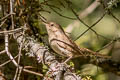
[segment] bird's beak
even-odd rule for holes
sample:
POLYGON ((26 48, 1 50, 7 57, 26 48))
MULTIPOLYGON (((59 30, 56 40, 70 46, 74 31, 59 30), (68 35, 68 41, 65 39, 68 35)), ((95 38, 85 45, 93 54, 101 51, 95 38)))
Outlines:
POLYGON ((40 19, 45 26, 47 26, 49 24, 47 20, 45 18, 41 17, 40 18, 40 19))
POLYGON ((48 25, 48 22, 41 22, 45 25, 48 25))
POLYGON ((46 27, 49 26, 49 23, 47 22, 42 22, 46 27))

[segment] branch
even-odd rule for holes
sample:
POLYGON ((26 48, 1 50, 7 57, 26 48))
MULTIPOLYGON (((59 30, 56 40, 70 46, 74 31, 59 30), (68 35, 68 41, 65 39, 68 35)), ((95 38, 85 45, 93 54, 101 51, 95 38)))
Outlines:
POLYGON ((2 54, 6 52, 5 50, 1 51, 0 50, 0 54, 2 54))

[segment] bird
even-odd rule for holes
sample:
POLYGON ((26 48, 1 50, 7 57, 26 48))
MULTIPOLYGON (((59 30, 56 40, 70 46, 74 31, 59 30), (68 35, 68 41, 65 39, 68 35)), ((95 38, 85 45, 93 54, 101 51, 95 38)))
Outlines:
POLYGON ((53 51, 62 56, 67 57, 69 57, 63 62, 65 63, 72 59, 73 58, 81 56, 85 56, 83 57, 94 55, 92 56, 96 56, 96 55, 100 57, 105 57, 102 55, 96 53, 98 52, 95 52, 86 48, 80 48, 75 42, 71 40, 72 39, 68 37, 65 32, 60 25, 54 22, 46 22, 48 23, 44 23, 48 34, 48 39, 50 46, 53 50, 53 51))

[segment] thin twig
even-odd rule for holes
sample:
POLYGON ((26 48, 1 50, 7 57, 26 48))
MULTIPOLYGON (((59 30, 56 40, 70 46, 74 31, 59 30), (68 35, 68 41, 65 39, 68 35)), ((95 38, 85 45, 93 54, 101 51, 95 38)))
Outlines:
POLYGON ((120 23, 120 20, 109 10, 110 15, 116 20, 120 23))
MULTIPOLYGON (((2 64, 0 64, 0 67, 2 67, 6 65, 7 64, 12 61, 11 59, 7 61, 2 64)), ((18 55, 13 58, 15 59, 19 56, 18 55)))
POLYGON ((17 74, 19 70, 19 67, 17 67, 16 70, 15 75, 13 80, 16 80, 18 74, 17 74))
POLYGON ((12 34, 17 32, 21 32, 20 31, 24 29, 22 28, 16 28, 18 29, 10 30, 6 31, 6 30, 4 31, 0 31, 0 34, 5 34, 3 33, 12 34))
POLYGON ((18 76, 16 80, 19 80, 20 79, 21 71, 22 73, 22 68, 19 68, 19 71, 18 76))
POLYGON ((9 45, 9 41, 8 38, 9 40, 8 35, 7 33, 4 33, 5 37, 5 49, 8 56, 12 61, 17 68, 18 65, 16 61, 15 61, 13 57, 9 51, 9 47, 8 49, 9 45))
POLYGON ((14 29, 14 25, 13 14, 12 15, 11 13, 13 13, 13 0, 10 0, 10 10, 11 18, 12 25, 12 29, 14 29))
MULTIPOLYGON (((23 41, 25 40, 22 39, 21 43, 20 44, 18 56, 18 65, 19 65, 21 57, 21 53, 23 45, 23 41)), ((18 74, 19 76, 21 72, 20 73, 21 69, 22 68, 17 67, 16 70, 15 77, 14 75, 14 80, 16 80, 18 74), (18 73, 19 70, 19 75, 18 73)), ((23 35, 24 33, 26 31, 23 31, 23 35)), ((23 38, 23 36, 21 37, 23 38)), ((18 78, 19 80, 19 77, 18 78)))
POLYGON ((33 71, 32 71, 25 69, 23 69, 23 71, 29 73, 40 76, 42 76, 44 75, 33 71))
POLYGON ((9 17, 10 16, 16 14, 14 13, 10 13, 8 14, 4 17, 0 19, 0 21, 2 21, 9 17))
POLYGON ((1 22, 0 27, 4 26, 3 25, 7 20, 6 18, 5 20, 1 22))
POLYGON ((0 51, 0 55, 6 52, 6 50, 2 50, 4 51, 0 51))

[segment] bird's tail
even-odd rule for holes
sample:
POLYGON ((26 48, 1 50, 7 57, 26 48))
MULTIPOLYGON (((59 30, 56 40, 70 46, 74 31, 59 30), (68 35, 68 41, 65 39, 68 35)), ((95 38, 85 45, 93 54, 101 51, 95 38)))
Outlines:
POLYGON ((85 55, 83 56, 90 57, 94 57, 106 59, 110 59, 111 57, 112 56, 103 55, 98 52, 96 52, 86 48, 80 48, 80 51, 85 55))

